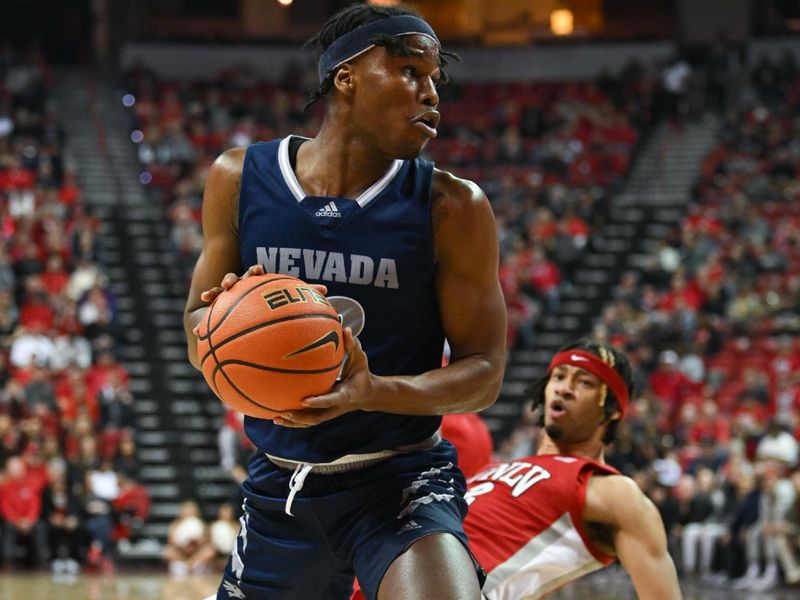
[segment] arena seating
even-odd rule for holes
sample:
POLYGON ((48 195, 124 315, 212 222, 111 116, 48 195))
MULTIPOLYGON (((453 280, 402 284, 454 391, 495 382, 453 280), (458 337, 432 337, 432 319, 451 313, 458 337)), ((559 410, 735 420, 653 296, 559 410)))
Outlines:
POLYGON ((76 570, 80 561, 89 569, 113 570, 113 548, 117 542, 135 537, 149 510, 146 490, 138 484, 138 462, 128 373, 115 357, 116 346, 125 340, 117 325, 116 298, 110 286, 98 247, 104 224, 90 213, 77 180, 79 173, 67 150, 64 133, 52 94, 53 73, 35 52, 5 56, 0 68, 0 130, 0 436, 0 529, 5 540, 16 534, 19 518, 30 517, 37 523, 29 535, 21 535, 0 560, 8 568, 21 558, 39 562, 52 558, 54 570, 76 570), (33 500, 21 501, 29 491, 33 500))

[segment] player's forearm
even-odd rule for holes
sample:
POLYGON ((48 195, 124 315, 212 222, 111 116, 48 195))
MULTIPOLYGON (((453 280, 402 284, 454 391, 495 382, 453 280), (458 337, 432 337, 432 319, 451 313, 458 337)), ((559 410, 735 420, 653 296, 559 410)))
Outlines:
POLYGON ((396 414, 415 415, 441 415, 453 413, 478 412, 492 405, 498 396, 504 368, 504 357, 470 356, 455 361, 446 367, 434 370, 415 376, 397 376, 385 377, 373 376, 374 388, 369 400, 362 408, 369 411, 379 411, 396 414))
POLYGON ((665 553, 662 557, 655 559, 642 559, 648 560, 648 564, 643 568, 639 567, 633 567, 629 564, 625 566, 631 575, 639 600, 681 600, 682 596, 674 564, 669 555, 665 553))

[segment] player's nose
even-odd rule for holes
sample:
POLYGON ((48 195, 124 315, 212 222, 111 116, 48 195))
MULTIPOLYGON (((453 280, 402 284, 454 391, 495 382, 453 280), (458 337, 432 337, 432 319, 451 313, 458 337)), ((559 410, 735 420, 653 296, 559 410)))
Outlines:
POLYGON ((572 385, 569 381, 561 381, 556 385, 555 391, 556 397, 565 399, 569 399, 573 397, 574 393, 572 385))
POLYGON ((439 105, 439 96, 433 78, 427 77, 421 89, 421 101, 423 105, 435 108, 439 105))

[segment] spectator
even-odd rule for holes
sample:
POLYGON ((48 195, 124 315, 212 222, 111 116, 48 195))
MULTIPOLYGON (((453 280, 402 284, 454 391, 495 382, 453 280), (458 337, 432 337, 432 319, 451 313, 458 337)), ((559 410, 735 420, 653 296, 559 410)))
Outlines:
POLYGON ((800 544, 800 471, 795 471, 791 476, 791 480, 795 494, 795 504, 794 509, 789 511, 785 521, 772 523, 765 531, 765 535, 772 537, 776 550, 777 557, 784 574, 785 582, 791 586, 800 582, 800 564, 797 557, 797 551, 800 544))
POLYGON ((113 536, 114 540, 125 540, 129 541, 139 536, 143 525, 150 513, 151 498, 146 488, 124 473, 118 473, 119 493, 112 502, 115 524, 113 536))
POLYGON ((49 485, 44 490, 42 499, 43 511, 43 519, 48 523, 49 537, 49 546, 53 557, 52 568, 54 574, 77 574, 79 567, 78 561, 79 557, 81 504, 76 495, 68 488, 65 465, 60 461, 55 461, 50 464, 48 468, 49 485))
POLYGON ((755 591, 764 591, 772 588, 779 582, 779 576, 774 532, 778 531, 789 518, 790 511, 794 509, 796 494, 792 483, 786 478, 781 476, 782 467, 767 463, 763 468, 760 499, 758 511, 758 521, 748 528, 746 535, 747 562, 748 566, 745 575, 734 583, 734 589, 747 589, 755 591), (762 558, 764 565, 763 573, 760 565, 762 558))
POLYGON ((91 568, 107 573, 114 571, 114 565, 111 554, 113 549, 113 532, 114 526, 112 504, 119 494, 119 479, 108 461, 101 461, 98 467, 87 470, 85 479, 84 512, 83 521, 85 529, 89 536, 89 548, 87 556, 87 565, 91 568))
POLYGON ((766 433, 760 440, 756 449, 756 459, 763 461, 768 460, 778 461, 791 469, 797 465, 798 457, 798 442, 792 434, 786 431, 780 422, 776 418, 769 421, 766 433))
POLYGON ((40 406, 43 409, 48 413, 55 413, 57 408, 54 388, 49 378, 49 373, 43 368, 34 364, 29 371, 29 380, 24 389, 25 398, 28 409, 31 413, 35 413, 40 406))
POLYGON ((688 513, 684 519, 684 526, 682 536, 682 553, 684 574, 698 573, 706 578, 710 575, 717 540, 723 536, 727 530, 723 517, 727 502, 725 494, 719 486, 715 474, 709 469, 701 469, 696 475, 697 491, 691 501, 688 513), (697 552, 698 544, 700 549, 699 564, 697 558, 697 552))
POLYGON ((168 532, 167 543, 164 553, 164 557, 168 564, 169 573, 174 576, 184 576, 190 573, 202 573, 210 564, 215 552, 208 542, 208 534, 206 525, 200 517, 200 512, 197 503, 193 501, 186 501, 181 506, 181 510, 178 516, 171 524, 168 532))
POLYGON ((64 331, 53 340, 53 350, 49 366, 53 371, 61 371, 70 366, 75 366, 83 370, 88 369, 92 363, 92 351, 90 342, 83 336, 79 334, 79 328, 76 323, 70 323, 64 331))
POLYGON ((140 462, 137 456, 136 445, 132 434, 128 433, 121 437, 114 461, 113 468, 120 476, 124 475, 129 479, 136 481, 139 477, 140 466, 140 462))
POLYGON ((224 568, 224 564, 233 551, 239 531, 239 523, 235 517, 232 505, 228 503, 224 503, 219 506, 216 520, 212 524, 210 528, 210 543, 214 552, 214 558, 215 568, 224 568))
POLYGON ((12 343, 10 354, 10 361, 13 366, 19 368, 27 368, 34 364, 44 367, 51 361, 54 351, 53 341, 46 335, 42 329, 33 327, 33 329, 20 328, 19 332, 12 343))
POLYGON ((133 428, 134 424, 133 398, 125 383, 121 379, 121 373, 117 370, 109 370, 104 384, 98 394, 98 403, 100 411, 100 418, 99 425, 101 430, 107 430, 120 431, 133 428))
POLYGON ((31 549, 29 555, 35 565, 39 566, 44 565, 48 557, 47 532, 45 525, 41 520, 41 486, 38 478, 31 478, 27 472, 24 461, 18 457, 10 457, 6 463, 5 476, 0 487, 0 512, 5 522, 2 537, 2 564, 10 566, 15 559, 18 540, 23 537, 28 540, 31 549))

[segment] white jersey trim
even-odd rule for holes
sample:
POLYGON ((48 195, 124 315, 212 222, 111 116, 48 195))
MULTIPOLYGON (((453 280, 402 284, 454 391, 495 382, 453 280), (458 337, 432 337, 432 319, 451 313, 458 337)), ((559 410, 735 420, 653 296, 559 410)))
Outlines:
POLYGON ((489 574, 482 591, 487 600, 537 600, 567 583, 603 566, 588 550, 573 523, 570 514, 566 513, 547 529, 537 535, 504 562, 496 566, 489 574))
MULTIPOLYGON (((301 202, 307 195, 302 188, 291 165, 289 157, 289 143, 292 137, 303 137, 301 136, 287 136, 281 141, 278 152, 278 161, 280 170, 289 189, 297 201, 301 202)), ((401 168, 403 160, 395 159, 385 174, 377 181, 358 196, 355 200, 362 209, 385 189, 401 168)))
POLYGON ((305 194, 297 179, 290 162, 289 155, 289 142, 293 136, 287 136, 281 141, 278 152, 278 158, 279 166, 285 181, 290 190, 299 203, 304 199, 305 194))

